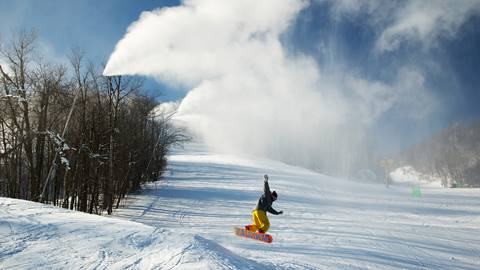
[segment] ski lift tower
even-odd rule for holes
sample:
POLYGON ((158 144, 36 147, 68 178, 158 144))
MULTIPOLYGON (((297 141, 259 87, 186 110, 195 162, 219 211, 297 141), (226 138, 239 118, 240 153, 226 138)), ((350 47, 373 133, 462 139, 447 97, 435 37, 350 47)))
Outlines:
POLYGON ((384 159, 380 161, 380 164, 384 170, 385 176, 385 183, 387 188, 389 187, 390 183, 390 178, 389 174, 393 167, 394 161, 391 159, 384 159))

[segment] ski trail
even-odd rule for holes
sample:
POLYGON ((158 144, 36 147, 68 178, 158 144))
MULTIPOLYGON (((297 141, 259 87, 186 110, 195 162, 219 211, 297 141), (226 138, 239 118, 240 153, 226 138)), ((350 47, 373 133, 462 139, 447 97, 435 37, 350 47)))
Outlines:
MULTIPOLYGON (((452 207, 451 201, 458 195, 445 190, 432 189, 433 197, 429 197, 429 188, 423 190, 425 196, 419 199, 412 198, 408 187, 392 187, 387 189, 382 185, 356 183, 317 174, 310 171, 268 161, 255 161, 204 152, 197 153, 188 149, 171 154, 165 181, 156 187, 147 186, 144 195, 134 196, 135 203, 140 205, 156 196, 156 206, 149 207, 146 219, 137 221, 202 237, 210 240, 243 257, 280 268, 293 269, 342 268, 351 269, 363 268, 384 269, 439 269, 443 268, 478 269, 478 256, 476 252, 480 246, 479 237, 472 239, 468 235, 474 235, 474 224, 480 224, 473 216, 480 213, 480 203, 470 198, 474 194, 462 194, 465 203, 452 207), (232 226, 240 226, 250 223, 252 209, 262 191, 262 178, 263 174, 270 174, 270 187, 279 191, 279 199, 273 207, 286 213, 282 216, 269 215, 271 226, 270 232, 274 237, 273 245, 263 245, 251 240, 234 237, 231 231, 232 226), (457 225, 454 218, 458 216, 464 220, 459 228, 452 230, 457 225), (251 167, 244 164, 256 164, 251 167)), ((128 209, 119 210, 119 216, 127 218, 136 214, 128 209)))
POLYGON ((422 198, 412 198, 408 186, 393 186, 387 189, 382 185, 358 183, 323 175, 277 162, 194 151, 188 148, 171 154, 165 181, 144 186, 142 191, 128 197, 128 206, 116 211, 114 217, 104 217, 60 209, 53 206, 0 197, 0 269, 285 269, 454 269, 467 270, 480 269, 480 236, 477 231, 480 226, 480 190, 447 190, 432 188, 422 189, 422 198), (270 174, 270 188, 278 191, 279 199, 272 207, 285 213, 279 216, 269 215, 271 226, 269 232, 273 237, 272 245, 234 236, 231 227, 245 225, 251 222, 251 212, 263 190, 263 174, 270 174))

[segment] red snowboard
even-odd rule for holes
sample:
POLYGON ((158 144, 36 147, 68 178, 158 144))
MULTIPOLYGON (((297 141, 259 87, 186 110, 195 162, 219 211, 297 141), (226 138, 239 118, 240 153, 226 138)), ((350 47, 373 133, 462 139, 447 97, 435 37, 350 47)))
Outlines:
POLYGON ((272 243, 273 239, 271 235, 270 234, 254 232, 249 231, 244 228, 234 227, 234 231, 237 236, 239 236, 256 240, 261 241, 267 243, 272 243))

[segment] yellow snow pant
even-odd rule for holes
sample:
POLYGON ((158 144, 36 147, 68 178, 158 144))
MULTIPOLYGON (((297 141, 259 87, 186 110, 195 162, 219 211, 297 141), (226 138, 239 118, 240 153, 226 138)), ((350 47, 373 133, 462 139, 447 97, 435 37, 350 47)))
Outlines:
POLYGON ((254 224, 250 225, 249 226, 249 230, 252 231, 262 230, 263 232, 267 232, 267 231, 269 228, 270 224, 265 211, 259 210, 254 210, 252 213, 252 219, 254 224))

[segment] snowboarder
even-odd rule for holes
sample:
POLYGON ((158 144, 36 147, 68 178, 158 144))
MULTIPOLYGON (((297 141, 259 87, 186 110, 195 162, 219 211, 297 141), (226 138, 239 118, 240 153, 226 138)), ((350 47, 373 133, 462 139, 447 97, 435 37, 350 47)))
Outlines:
POLYGON ((258 231, 260 233, 266 233, 269 228, 270 224, 269 220, 266 214, 267 211, 275 215, 283 214, 283 211, 276 211, 272 206, 273 201, 277 200, 278 196, 276 191, 271 192, 269 187, 268 180, 268 175, 264 175, 264 192, 261 196, 254 211, 252 212, 252 216, 253 224, 245 226, 245 229, 252 232, 258 231))

